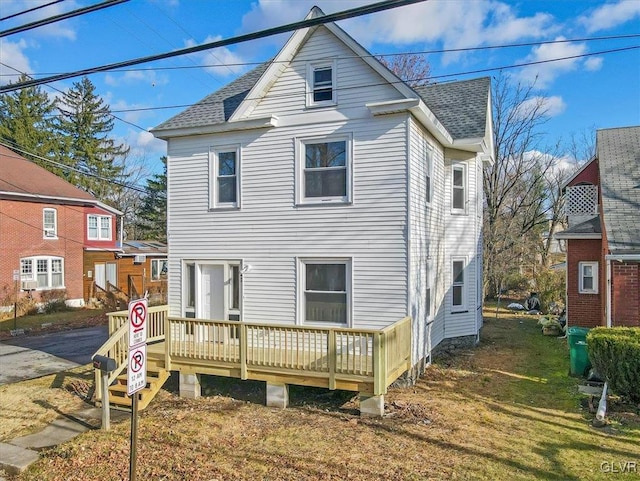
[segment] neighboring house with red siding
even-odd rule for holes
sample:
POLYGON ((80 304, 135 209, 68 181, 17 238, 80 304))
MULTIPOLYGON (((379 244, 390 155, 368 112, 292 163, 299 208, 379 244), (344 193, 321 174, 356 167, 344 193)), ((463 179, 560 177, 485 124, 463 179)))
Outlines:
POLYGON ((568 224, 569 228, 555 236, 567 241, 567 318, 569 326, 594 327, 603 325, 616 326, 640 326, 640 126, 623 128, 605 129, 597 131, 597 155, 570 178, 565 188, 568 224))
POLYGON ((100 202, 91 195, 0 144, 0 247, 2 251, 0 258, 0 304, 13 304, 15 284, 14 273, 19 277, 18 286, 21 297, 31 292, 39 301, 44 293, 54 290, 65 290, 68 305, 83 306, 83 258, 85 249, 120 251, 120 243, 117 237, 116 219, 120 212, 100 202))

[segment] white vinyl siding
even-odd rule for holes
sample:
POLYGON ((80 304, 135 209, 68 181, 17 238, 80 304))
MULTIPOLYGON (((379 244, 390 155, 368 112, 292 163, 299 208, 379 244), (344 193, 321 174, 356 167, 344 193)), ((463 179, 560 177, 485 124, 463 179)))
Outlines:
MULTIPOLYGON (((407 262, 406 221, 407 200, 406 165, 406 116, 388 116, 381 118, 273 129, 174 139, 169 142, 169 233, 170 239, 169 272, 182 272, 181 260, 240 259, 254 267, 243 276, 243 320, 281 324, 297 322, 296 287, 296 258, 315 258, 333 255, 342 258, 358 258, 353 267, 352 322, 355 327, 383 328, 407 315, 407 262), (337 204, 297 207, 295 198, 296 172, 295 138, 331 137, 346 131, 352 134, 353 204, 337 204), (207 176, 209 146, 217 144, 242 144, 242 210, 210 210, 207 176)), ((169 302, 173 315, 180 315, 181 298, 180 277, 169 275, 169 302)))
POLYGON ((592 262, 579 262, 579 294, 598 294, 598 262, 594 261, 592 262))
POLYGON ((46 239, 57 239, 57 210, 53 208, 44 208, 43 211, 43 237, 46 239))
POLYGON ((283 72, 270 87, 266 96, 261 100, 250 117, 278 116, 281 122, 295 122, 299 124, 323 122, 333 109, 340 113, 334 118, 370 118, 370 113, 365 104, 371 102, 400 99, 401 95, 393 86, 389 85, 362 60, 354 56, 354 52, 338 41, 326 28, 321 26, 314 32, 296 55, 295 59, 289 64, 283 67, 283 72), (308 85, 307 81, 309 65, 317 62, 330 63, 334 65, 335 79, 334 93, 338 101, 335 105, 320 109, 308 108, 308 85))

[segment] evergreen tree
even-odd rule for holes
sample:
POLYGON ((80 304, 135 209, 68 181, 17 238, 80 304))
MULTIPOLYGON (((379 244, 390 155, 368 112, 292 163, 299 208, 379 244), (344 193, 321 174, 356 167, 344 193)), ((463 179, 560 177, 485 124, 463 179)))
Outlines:
POLYGON ((69 164, 89 175, 72 174, 72 183, 86 190, 102 201, 108 202, 121 187, 114 185, 113 181, 122 182, 124 167, 122 160, 129 153, 129 148, 122 144, 118 144, 109 135, 113 129, 113 118, 110 113, 110 107, 95 93, 95 85, 86 77, 77 82, 63 95, 58 104, 60 116, 56 127, 65 139, 65 145, 69 164))
MULTIPOLYGON (((55 133, 54 122, 56 111, 56 101, 50 99, 40 87, 30 87, 0 95, 0 141, 11 146, 25 151, 19 154, 33 161, 56 174, 61 175, 63 171, 40 157, 59 161, 61 156, 61 138, 55 133)), ((22 82, 30 78, 23 74, 18 81, 22 82)))
POLYGON ((147 180, 147 193, 143 200, 142 206, 137 216, 138 220, 136 230, 141 233, 140 239, 153 239, 166 243, 167 207, 167 159, 164 155, 161 159, 163 163, 163 173, 154 175, 153 177, 147 180))

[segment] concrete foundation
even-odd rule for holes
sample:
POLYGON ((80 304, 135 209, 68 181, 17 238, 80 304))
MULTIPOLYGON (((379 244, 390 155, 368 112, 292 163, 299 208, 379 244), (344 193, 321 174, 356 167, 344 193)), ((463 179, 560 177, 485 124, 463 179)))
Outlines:
POLYGON ((180 397, 195 399, 201 397, 201 391, 200 374, 186 374, 180 373, 179 380, 179 391, 180 397))
POLYGON ((270 407, 282 408, 283 409, 287 407, 289 403, 289 388, 287 384, 274 383, 266 382, 266 405, 270 407))
POLYGON ((360 394, 359 398, 360 404, 360 413, 361 417, 382 417, 384 414, 384 395, 380 395, 374 396, 370 395, 360 394))

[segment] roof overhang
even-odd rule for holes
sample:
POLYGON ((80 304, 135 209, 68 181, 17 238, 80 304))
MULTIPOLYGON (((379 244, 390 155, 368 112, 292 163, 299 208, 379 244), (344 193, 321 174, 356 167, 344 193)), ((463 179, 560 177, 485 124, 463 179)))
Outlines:
POLYGON ((77 205, 90 206, 97 205, 98 201, 90 199, 86 199, 61 197, 37 194, 13 192, 7 191, 0 191, 0 198, 14 200, 30 201, 43 202, 57 204, 62 204, 77 205))
POLYGON ((633 261, 640 262, 640 253, 621 253, 619 254, 613 253, 605 256, 605 260, 610 260, 622 262, 629 261, 633 261))
POLYGON ((602 239, 602 233, 572 233, 561 232, 553 235, 557 239, 565 240, 576 239, 582 239, 586 240, 593 239, 602 239))
POLYGON ((251 119, 230 121, 218 124, 209 125, 194 127, 167 129, 151 129, 150 132, 157 138, 165 140, 174 137, 182 137, 227 132, 256 129, 278 127, 279 120, 277 116, 271 115, 272 116, 251 119))

